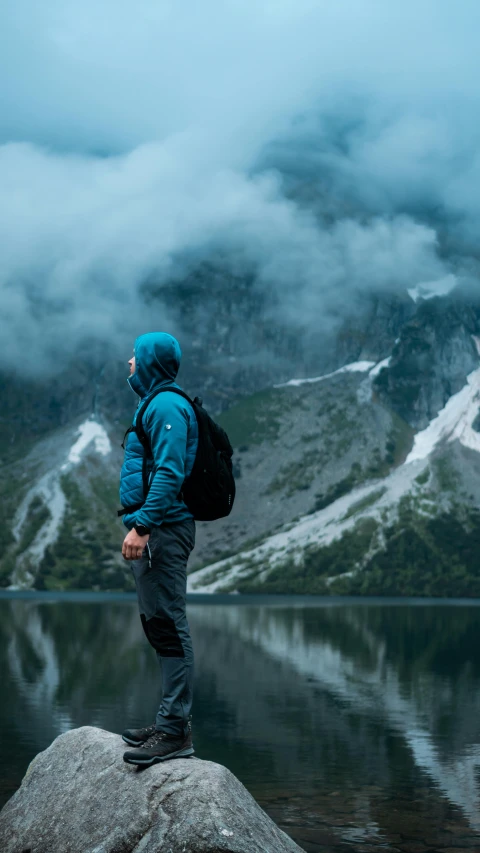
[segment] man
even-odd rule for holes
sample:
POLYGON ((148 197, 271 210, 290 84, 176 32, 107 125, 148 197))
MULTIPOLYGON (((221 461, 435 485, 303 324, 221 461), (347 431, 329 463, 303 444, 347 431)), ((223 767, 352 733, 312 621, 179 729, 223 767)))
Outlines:
MULTIPOLYGON (((125 742, 138 748, 125 752, 124 761, 146 766, 170 758, 193 754, 190 717, 193 681, 193 650, 186 615, 186 569, 188 558, 195 544, 195 520, 182 498, 182 484, 192 470, 198 443, 198 424, 192 407, 186 399, 173 391, 164 391, 153 398, 143 413, 142 424, 152 454, 147 454, 148 493, 144 495, 144 447, 134 430, 128 434, 120 480, 120 500, 125 511, 124 522, 129 530, 122 547, 123 556, 132 562, 142 625, 148 640, 156 651, 162 673, 163 697, 154 723, 142 729, 126 729, 122 735, 125 742)), ((180 365, 181 350, 177 340, 167 333, 149 333, 140 336, 135 342, 128 383, 140 399, 133 421, 134 426, 141 403, 161 386, 179 387, 174 381, 180 365)))

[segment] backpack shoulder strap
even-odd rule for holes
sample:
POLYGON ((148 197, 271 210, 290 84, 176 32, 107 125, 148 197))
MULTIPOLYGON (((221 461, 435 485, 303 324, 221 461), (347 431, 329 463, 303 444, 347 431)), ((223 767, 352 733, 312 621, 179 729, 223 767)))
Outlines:
MULTIPOLYGON (((130 432, 135 432, 141 443, 144 449, 142 468, 142 479, 145 498, 148 493, 147 456, 151 451, 148 438, 143 427, 143 416, 145 411, 152 400, 160 393, 167 391, 173 391, 187 400, 191 405, 198 421, 195 405, 202 405, 201 398, 197 397, 192 401, 188 395, 183 390, 169 386, 165 386, 157 389, 141 403, 136 415, 134 424, 130 426, 126 432, 121 446, 125 448, 125 439, 130 432)), ((125 515, 126 512, 133 512, 143 506, 143 502, 127 508, 122 507, 117 513, 118 516, 125 515)))
POLYGON ((191 400, 188 394, 181 389, 170 386, 165 386, 155 390, 151 395, 144 400, 139 409, 136 416, 134 430, 145 449, 150 452, 148 439, 143 426, 143 416, 151 401, 159 394, 166 391, 171 391, 181 396, 189 402, 195 413, 195 408, 194 401, 191 400))

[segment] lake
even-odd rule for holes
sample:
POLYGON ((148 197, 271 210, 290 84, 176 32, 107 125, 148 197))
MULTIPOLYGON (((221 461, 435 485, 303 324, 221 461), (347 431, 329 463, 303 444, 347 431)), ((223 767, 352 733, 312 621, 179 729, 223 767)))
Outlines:
MULTIPOLYGON (((196 756, 223 763, 242 781, 265 810, 306 851, 403 851, 409 853, 480 851, 480 602, 369 600, 238 596, 190 598, 188 612, 196 658, 196 691, 192 716, 196 756)), ((134 597, 90 594, 52 595, 3 594, 0 600, 0 656, 2 699, 0 712, 1 766, 0 792, 2 803, 16 790, 31 759, 59 734, 77 726, 94 725, 119 733, 124 727, 148 725, 154 718, 160 691, 156 657, 143 635, 134 597)))

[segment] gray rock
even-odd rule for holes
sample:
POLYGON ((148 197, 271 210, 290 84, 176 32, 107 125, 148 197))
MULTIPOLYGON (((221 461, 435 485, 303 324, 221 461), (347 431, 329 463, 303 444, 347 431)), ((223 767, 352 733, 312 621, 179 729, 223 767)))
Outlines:
POLYGON ((123 762, 123 753, 126 747, 119 735, 89 726, 76 729, 60 736, 30 763, 20 788, 0 812, 0 850, 4 853, 208 853, 300 853, 301 849, 273 823, 233 774, 223 766, 196 758, 171 760, 142 770, 123 762))
POLYGON ((462 297, 454 294, 445 298, 436 298, 420 303, 415 317, 403 326, 388 368, 382 370, 375 381, 375 388, 380 398, 414 428, 423 430, 445 405, 450 397, 456 393, 465 385, 468 374, 479 367, 479 355, 473 338, 480 333, 480 308, 466 303, 462 297))

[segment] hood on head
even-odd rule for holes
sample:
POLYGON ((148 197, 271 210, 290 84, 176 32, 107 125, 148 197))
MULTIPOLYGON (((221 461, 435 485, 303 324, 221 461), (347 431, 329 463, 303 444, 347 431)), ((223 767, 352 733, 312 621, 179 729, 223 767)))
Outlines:
POLYGON ((128 381, 131 387, 138 395, 142 397, 149 393, 155 387, 164 382, 173 382, 178 372, 182 355, 180 346, 177 340, 171 334, 160 332, 154 332, 141 335, 135 340, 134 351, 136 366, 134 374, 128 377, 128 381))

